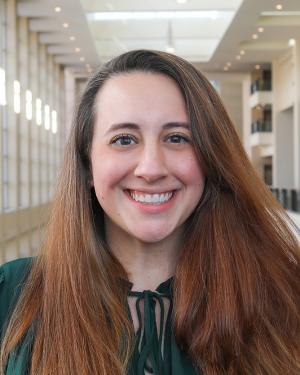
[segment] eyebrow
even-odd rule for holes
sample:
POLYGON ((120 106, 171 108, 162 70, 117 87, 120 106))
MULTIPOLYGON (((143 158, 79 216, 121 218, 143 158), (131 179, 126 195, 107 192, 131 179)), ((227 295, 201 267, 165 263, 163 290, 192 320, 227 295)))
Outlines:
MULTIPOLYGON (((125 122, 127 123, 119 123, 111 125, 107 132, 105 133, 107 134, 117 130, 128 129, 136 130, 140 130, 140 126, 137 124, 133 123, 129 123, 125 122)), ((189 130, 190 130, 190 124, 185 122, 168 122, 163 125, 163 130, 167 130, 173 128, 183 128, 189 130)))

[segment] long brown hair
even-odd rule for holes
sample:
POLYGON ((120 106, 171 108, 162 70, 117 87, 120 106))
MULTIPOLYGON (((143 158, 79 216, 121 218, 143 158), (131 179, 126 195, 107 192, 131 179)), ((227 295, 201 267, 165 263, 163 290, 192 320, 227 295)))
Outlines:
POLYGON ((198 206, 186 224, 186 236, 174 278, 174 296, 173 327, 178 345, 206 375, 232 374, 265 375, 300 374, 300 266, 299 245, 290 228, 293 224, 265 185, 256 174, 245 153, 232 124, 217 94, 205 77, 190 64, 178 57, 162 52, 139 50, 121 55, 104 66, 90 79, 81 98, 67 148, 45 240, 40 254, 35 261, 26 285, 8 326, 2 350, 2 369, 7 361, 9 354, 34 323, 35 337, 32 353, 31 374, 90 375, 121 375, 125 374, 133 343, 133 330, 125 309, 126 293, 119 278, 126 278, 126 272, 111 252, 103 235, 103 213, 90 186, 91 175, 90 151, 93 134, 95 97, 105 81, 113 75, 141 71, 164 74, 174 79, 180 88, 186 102, 196 152, 206 177, 205 189, 198 206))

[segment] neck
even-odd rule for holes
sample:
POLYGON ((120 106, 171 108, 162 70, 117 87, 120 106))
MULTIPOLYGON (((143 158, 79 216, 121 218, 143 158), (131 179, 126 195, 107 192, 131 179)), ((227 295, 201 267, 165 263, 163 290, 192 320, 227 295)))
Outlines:
POLYGON ((106 240, 112 251, 115 256, 122 265, 127 273, 129 279, 133 284, 132 290, 140 291, 147 290, 155 290, 159 284, 174 275, 180 249, 178 245, 181 241, 179 239, 182 235, 181 231, 177 234, 170 236, 162 241, 154 243, 146 243, 130 236, 126 232, 121 232, 116 228, 109 225, 106 228, 106 240))

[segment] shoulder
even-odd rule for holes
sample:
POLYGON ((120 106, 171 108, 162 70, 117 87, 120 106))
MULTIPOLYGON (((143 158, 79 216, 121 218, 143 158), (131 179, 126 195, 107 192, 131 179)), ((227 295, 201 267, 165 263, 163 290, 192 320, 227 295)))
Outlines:
POLYGON ((35 258, 23 258, 8 262, 0 266, 0 332, 1 332, 6 321, 10 315, 13 309, 22 290, 35 258))
POLYGON ((13 289, 21 283, 22 283, 28 274, 35 258, 29 257, 31 258, 23 258, 14 260, 6 263, 0 266, 0 293, 4 291, 8 292, 11 288, 13 289))

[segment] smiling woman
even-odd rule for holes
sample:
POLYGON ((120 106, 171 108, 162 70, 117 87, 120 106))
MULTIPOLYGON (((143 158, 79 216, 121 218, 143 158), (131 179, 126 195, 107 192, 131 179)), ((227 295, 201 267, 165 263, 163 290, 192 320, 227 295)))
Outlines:
POLYGON ((111 249, 120 249, 120 253, 127 257, 135 255, 131 261, 127 259, 130 265, 141 253, 140 245, 138 251, 132 242, 137 239, 141 242, 148 262, 152 262, 156 269, 151 288, 156 286, 158 269, 157 264, 158 256, 155 250, 147 251, 144 243, 150 244, 160 241, 159 248, 170 252, 169 256, 173 258, 179 251, 178 247, 183 231, 183 225, 198 204, 204 188, 204 177, 193 146, 185 102, 179 88, 173 80, 165 75, 141 72, 134 72, 111 78, 98 93, 95 103, 95 122, 91 153, 92 178, 97 198, 106 215, 104 215, 106 235, 109 243, 115 242, 111 249), (168 246, 164 243, 167 238, 168 246))
POLYGON ((0 271, 0 324, 3 334, 1 357, 2 372, 7 375, 36 374, 90 375, 196 375, 245 375, 297 375, 300 370, 300 266, 299 245, 289 227, 292 223, 252 168, 229 118, 217 94, 205 77, 190 64, 176 56, 161 52, 140 50, 123 54, 102 67, 89 81, 79 104, 67 149, 45 242, 37 258, 20 260, 5 264, 0 271))

